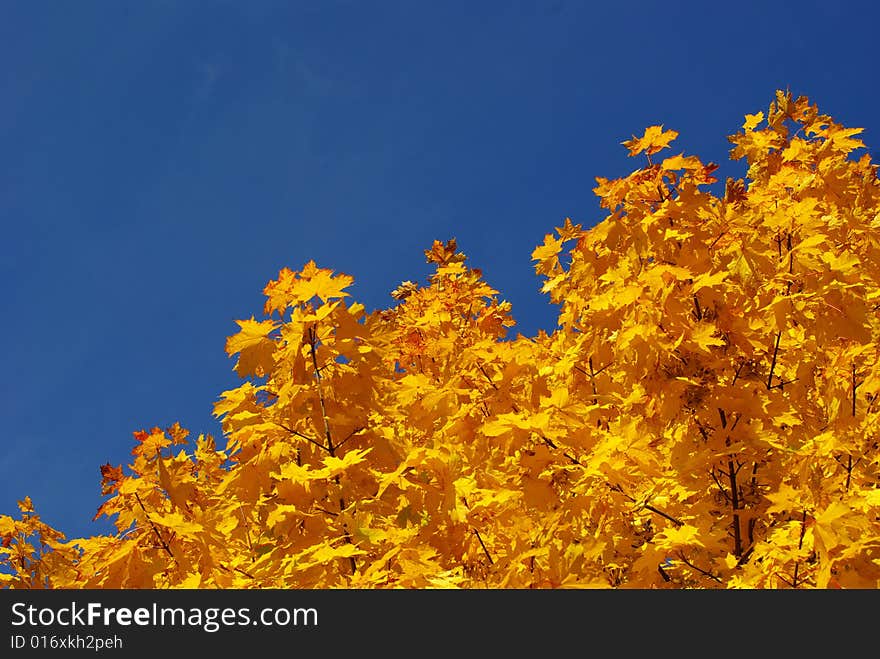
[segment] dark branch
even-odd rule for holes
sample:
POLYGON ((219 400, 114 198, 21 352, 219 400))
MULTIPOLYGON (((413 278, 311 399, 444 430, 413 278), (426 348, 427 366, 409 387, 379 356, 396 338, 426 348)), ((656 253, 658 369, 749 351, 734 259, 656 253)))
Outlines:
POLYGON ((307 436, 295 430, 290 428, 283 424, 278 422, 272 422, 276 425, 280 427, 291 434, 301 438, 317 446, 323 450, 328 451, 328 447, 314 439, 307 436))
POLYGON ((159 532, 149 515, 137 492, 135 492, 136 499, 154 533, 160 542, 162 547, 172 558, 176 560, 171 549, 159 532))
POLYGON ((776 336, 775 343, 770 369, 766 386, 768 390, 772 389, 772 380, 777 360, 779 348, 781 337, 781 331, 779 331, 776 336))
POLYGON ((689 567, 701 574, 719 583, 722 583, 722 580, 717 576, 695 565, 686 558, 683 553, 679 551, 678 554, 679 559, 683 562, 689 567))
POLYGON ((494 564, 494 562, 480 535, 478 530, 474 528, 473 531, 477 538, 490 564, 494 564))

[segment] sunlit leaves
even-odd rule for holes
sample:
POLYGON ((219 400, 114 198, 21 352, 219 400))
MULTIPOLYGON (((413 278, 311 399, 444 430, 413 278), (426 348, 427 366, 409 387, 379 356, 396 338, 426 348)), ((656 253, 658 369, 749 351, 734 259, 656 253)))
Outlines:
POLYGON ((371 312, 348 299, 353 278, 308 262, 299 272, 284 268, 265 288, 265 318, 241 320, 225 347, 243 384, 220 394, 213 412, 222 421, 223 442, 203 434, 192 440, 180 425, 137 431, 130 465, 101 465, 102 514, 114 520, 118 534, 68 540, 40 520, 29 497, 20 501, 20 519, 0 515, 0 579, 6 587, 113 588, 570 588, 880 588, 880 322, 880 183, 869 157, 853 158, 861 130, 842 127, 805 100, 780 91, 766 110, 746 115, 729 155, 747 160, 747 177, 728 180, 719 197, 710 189, 717 166, 685 153, 651 161, 679 135, 656 124, 623 144, 643 167, 618 180, 598 177, 594 191, 607 215, 588 229, 566 217, 531 254, 541 290, 560 308, 556 330, 512 338, 512 308, 469 262, 454 240, 434 241, 424 254, 433 271, 424 284, 406 280, 391 292, 393 306, 371 312))
POLYGON ((622 143, 629 151, 629 156, 635 156, 643 152, 647 155, 652 155, 667 147, 674 140, 678 137, 678 132, 673 130, 663 130, 663 126, 655 125, 647 128, 642 136, 638 138, 635 136, 630 140, 625 141, 622 143))
POLYGON ((237 322, 241 328, 240 332, 230 337, 226 343, 226 351, 228 355, 239 354, 236 370, 239 376, 255 375, 259 377, 272 370, 273 362, 274 342, 267 337, 276 328, 276 323, 270 320, 259 322, 252 319, 237 322))

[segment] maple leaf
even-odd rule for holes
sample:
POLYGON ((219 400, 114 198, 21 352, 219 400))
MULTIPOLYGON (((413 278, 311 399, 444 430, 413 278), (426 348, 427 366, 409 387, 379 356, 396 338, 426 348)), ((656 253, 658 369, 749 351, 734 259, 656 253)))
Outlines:
POLYGON ((365 553, 364 551, 351 544, 344 544, 335 548, 328 545, 324 545, 312 553, 312 562, 319 563, 324 563, 339 558, 347 558, 365 553))
POLYGON ((804 494, 786 483, 781 483, 777 492, 771 492, 765 495, 766 499, 771 502, 771 506, 767 509, 767 513, 770 514, 792 510, 797 510, 803 507, 804 494))
POLYGON ((368 453, 372 450, 372 446, 365 449, 355 449, 346 452, 344 456, 340 458, 333 456, 326 456, 323 461, 328 471, 328 477, 334 477, 345 472, 351 466, 364 462, 368 453))
POLYGON ((307 301, 315 297, 319 298, 323 304, 332 299, 346 297, 350 295, 343 290, 353 283, 353 277, 343 274, 334 275, 332 270, 326 269, 317 269, 312 261, 304 268, 303 275, 295 289, 295 300, 300 301, 307 301), (304 274, 309 270, 309 275, 304 274))
POLYGON ((582 224, 573 224, 570 217, 566 217, 562 227, 556 227, 556 230, 561 240, 566 242, 577 238, 582 232, 582 224))
POLYGON ((759 112, 755 114, 745 114, 745 121, 742 127, 745 131, 750 131, 754 130, 757 126, 764 118, 764 112, 759 112))
POLYGON ((403 300, 405 299, 418 290, 418 285, 411 281, 407 280, 401 283, 391 294, 392 297, 397 300, 403 300))
POLYGON ((251 319, 235 321, 241 329, 238 333, 228 338, 226 342, 225 349, 228 355, 240 354, 235 368, 237 372, 242 377, 252 374, 260 376, 271 371, 274 363, 275 342, 267 337, 276 328, 276 324, 273 320, 257 321, 252 316, 251 319))
POLYGON ((696 293, 703 288, 710 287, 718 287, 729 275, 730 273, 723 271, 712 273, 704 273, 694 278, 692 285, 692 292, 696 293))
POLYGON ((204 530, 200 524, 187 520, 184 515, 178 512, 163 514, 155 514, 151 516, 151 521, 158 526, 166 527, 177 535, 188 538, 198 538, 200 533, 204 530))
POLYGON ((181 444, 185 444, 190 432, 181 426, 179 422, 176 422, 167 428, 166 429, 166 433, 172 437, 172 444, 178 445, 181 444))
POLYGON ((846 154, 857 148, 864 148, 865 144, 860 140, 851 138, 855 135, 863 133, 863 128, 854 128, 848 129, 838 126, 834 126, 827 131, 825 136, 831 144, 833 149, 841 153, 846 154))
POLYGON ((148 432, 143 430, 133 432, 134 436, 138 443, 132 450, 132 455, 154 456, 163 449, 171 445, 171 442, 162 429, 158 427, 154 427, 148 432))
POLYGON ((544 245, 535 249, 532 253, 532 259, 543 262, 556 257, 561 250, 564 239, 561 237, 557 239, 550 234, 546 234, 544 241, 544 245))
POLYGON ((667 528, 654 536, 653 541, 660 549, 664 551, 681 547, 696 546, 704 546, 700 539, 700 532, 698 528, 687 524, 684 524, 677 527, 667 528))
POLYGON ((312 259, 298 273, 286 268, 282 268, 277 279, 269 282, 264 288, 263 292, 267 299, 264 305, 264 312, 269 314, 302 304, 316 297, 323 302, 348 296, 344 289, 353 284, 353 278, 345 274, 334 275, 332 270, 319 268, 312 259))
POLYGON ((445 242, 435 240, 429 250, 425 250, 425 255, 427 263, 435 263, 442 266, 450 264, 461 263, 465 259, 464 254, 457 252, 457 243, 455 237, 445 242))
POLYGON ((635 156, 642 152, 650 156, 668 147, 670 143, 678 137, 678 132, 671 129, 664 131, 662 125, 655 125, 647 128, 641 138, 633 135, 632 139, 621 143, 628 148, 630 156, 635 156))
POLYGON ((664 159, 661 164, 661 168, 665 170, 686 170, 695 171, 703 169, 703 163, 695 156, 690 156, 686 157, 682 154, 681 154, 664 159))
POLYGON ((709 352, 712 347, 717 346, 722 346, 726 344, 725 340, 721 337, 717 335, 718 333, 717 327, 710 323, 704 322, 696 325, 690 335, 690 340, 702 351, 709 352))
POLYGON ((100 470, 102 478, 101 484, 102 488, 102 495, 107 495, 116 491, 123 477, 122 466, 112 467, 108 462, 100 467, 100 470))

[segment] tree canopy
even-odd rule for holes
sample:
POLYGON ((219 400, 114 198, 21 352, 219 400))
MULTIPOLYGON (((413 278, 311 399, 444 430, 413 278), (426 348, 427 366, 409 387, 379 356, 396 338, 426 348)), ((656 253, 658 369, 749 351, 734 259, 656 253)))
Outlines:
POLYGON ((511 308, 450 240, 436 240, 424 254, 434 270, 424 285, 407 280, 392 292, 394 305, 369 313, 348 294, 353 278, 310 262, 298 270, 283 269, 266 286, 263 313, 241 320, 225 347, 244 383, 221 394, 213 409, 222 422, 223 442, 174 426, 135 432, 131 464, 101 466, 102 514, 113 518, 118 534, 70 539, 43 522, 26 496, 19 517, 0 516, 0 580, 7 588, 873 588, 880 587, 880 377, 877 345, 880 321, 880 180, 856 130, 837 124, 807 99, 778 91, 767 111, 747 115, 740 131, 730 137, 732 159, 746 159, 748 174, 713 193, 715 165, 686 154, 667 155, 678 133, 655 125, 623 144, 642 167, 619 179, 597 178, 595 191, 607 216, 588 230, 566 218, 531 254, 544 291, 560 310, 555 331, 511 337, 511 308))

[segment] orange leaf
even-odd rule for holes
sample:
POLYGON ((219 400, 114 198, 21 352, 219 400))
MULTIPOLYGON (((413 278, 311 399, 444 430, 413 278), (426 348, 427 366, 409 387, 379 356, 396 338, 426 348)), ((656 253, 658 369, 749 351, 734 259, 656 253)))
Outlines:
POLYGON ((639 138, 634 135, 632 139, 621 143, 628 148, 630 156, 634 156, 644 151, 648 155, 652 155, 669 146, 670 143, 678 137, 678 132, 673 130, 668 130, 664 131, 662 125, 655 125, 647 128, 643 136, 639 138))

